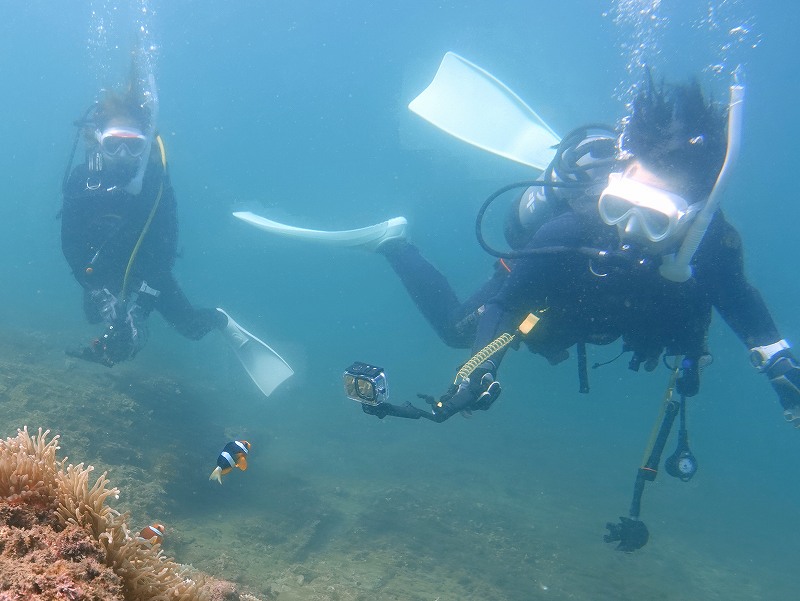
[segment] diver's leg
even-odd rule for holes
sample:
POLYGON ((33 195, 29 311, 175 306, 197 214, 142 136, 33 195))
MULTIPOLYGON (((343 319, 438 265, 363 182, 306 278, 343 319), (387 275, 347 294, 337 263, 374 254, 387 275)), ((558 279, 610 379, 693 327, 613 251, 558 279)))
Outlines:
POLYGON ((204 308, 195 308, 189 301, 171 274, 163 282, 159 282, 159 296, 155 303, 155 307, 172 327, 185 337, 192 340, 198 340, 202 338, 210 331, 215 328, 224 328, 227 322, 225 315, 214 309, 204 308))
POLYGON ((449 346, 457 348, 469 348, 472 344, 474 336, 474 326, 467 318, 491 296, 498 288, 497 275, 490 280, 465 303, 461 303, 447 280, 436 268, 423 257, 415 246, 404 240, 394 240, 381 246, 378 252, 384 254, 420 311, 440 338, 449 346))

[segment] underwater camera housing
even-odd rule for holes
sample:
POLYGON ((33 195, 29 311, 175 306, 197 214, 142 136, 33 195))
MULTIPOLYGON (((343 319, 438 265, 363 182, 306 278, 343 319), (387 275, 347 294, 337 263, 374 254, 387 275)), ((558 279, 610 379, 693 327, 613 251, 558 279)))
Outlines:
POLYGON ((366 405, 376 406, 388 400, 388 386, 386 376, 383 368, 360 362, 355 362, 344 371, 343 380, 345 393, 348 398, 366 405))

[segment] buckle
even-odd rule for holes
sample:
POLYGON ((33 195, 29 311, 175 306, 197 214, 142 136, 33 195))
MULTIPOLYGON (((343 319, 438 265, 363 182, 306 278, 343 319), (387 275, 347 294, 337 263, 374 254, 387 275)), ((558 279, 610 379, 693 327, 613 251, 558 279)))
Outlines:
POLYGON ((138 292, 140 293, 147 294, 156 298, 160 297, 160 291, 155 289, 151 287, 143 280, 138 292))

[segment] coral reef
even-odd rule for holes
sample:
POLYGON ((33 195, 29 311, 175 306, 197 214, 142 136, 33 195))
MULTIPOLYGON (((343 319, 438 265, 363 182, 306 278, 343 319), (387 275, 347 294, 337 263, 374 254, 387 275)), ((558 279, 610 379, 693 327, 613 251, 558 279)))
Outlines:
POLYGON ((58 435, 48 439, 49 431, 40 431, 32 437, 25 428, 14 437, 0 440, 0 601, 35 600, 39 599, 153 601, 209 601, 240 598, 233 585, 212 579, 165 556, 162 551, 137 541, 126 525, 127 515, 121 514, 106 503, 111 498, 119 498, 119 489, 110 486, 105 472, 90 486, 92 466, 66 465, 66 458, 58 460, 58 435))
POLYGON ((8 601, 64 599, 74 601, 88 600, 105 601, 120 601, 124 599, 121 579, 104 562, 105 554, 99 543, 91 539, 83 529, 74 525, 62 526, 52 509, 37 508, 28 504, 13 505, 3 502, 0 506, 0 600, 8 601))

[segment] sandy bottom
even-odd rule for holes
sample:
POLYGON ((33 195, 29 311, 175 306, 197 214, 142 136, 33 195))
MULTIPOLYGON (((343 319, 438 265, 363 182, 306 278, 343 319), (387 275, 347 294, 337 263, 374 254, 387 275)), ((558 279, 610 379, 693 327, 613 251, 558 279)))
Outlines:
POLYGON ((168 525, 164 550, 181 562, 238 583, 259 599, 413 601, 571 599, 656 600, 665 599, 744 600, 793 598, 791 575, 777 572, 769 560, 741 549, 723 554, 656 521, 650 525, 655 539, 637 554, 623 554, 602 542, 604 522, 615 517, 606 506, 587 497, 592 489, 552 478, 546 485, 494 473, 479 461, 457 473, 433 466, 421 471, 331 470, 319 458, 348 452, 347 437, 328 441, 304 454, 305 441, 277 436, 271 429, 252 426, 245 434, 260 441, 261 455, 252 457, 249 471, 229 474, 222 487, 206 481, 225 433, 216 403, 201 403, 202 396, 217 394, 213 386, 164 375, 142 374, 135 365, 112 371, 67 360, 41 336, 18 336, 0 343, 0 422, 3 436, 14 436, 17 427, 48 427, 62 435, 62 448, 71 459, 109 470, 112 483, 122 489, 121 508, 132 511, 132 525, 159 520, 168 525))

